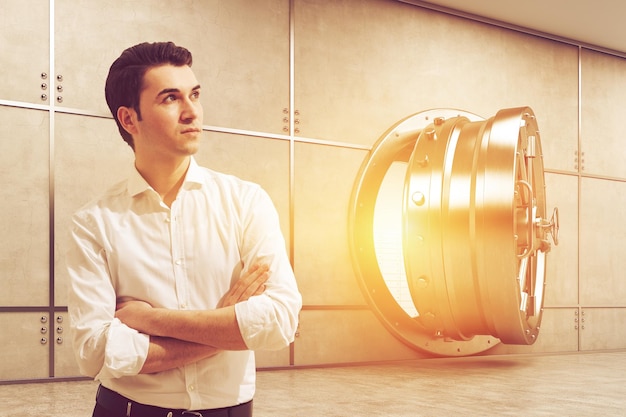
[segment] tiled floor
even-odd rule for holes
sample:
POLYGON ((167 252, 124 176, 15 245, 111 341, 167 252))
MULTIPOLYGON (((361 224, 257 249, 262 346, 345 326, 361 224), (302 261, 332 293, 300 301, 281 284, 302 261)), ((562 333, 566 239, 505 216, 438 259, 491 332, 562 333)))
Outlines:
MULTIPOLYGON (((258 373, 258 388, 255 400, 255 417, 307 417, 446 416, 626 416, 626 351, 614 352, 535 356, 497 356, 423 360, 370 366, 263 371, 258 373)), ((90 416, 97 384, 86 381, 8 385, 0 385, 0 417, 51 416, 78 417, 90 416)))

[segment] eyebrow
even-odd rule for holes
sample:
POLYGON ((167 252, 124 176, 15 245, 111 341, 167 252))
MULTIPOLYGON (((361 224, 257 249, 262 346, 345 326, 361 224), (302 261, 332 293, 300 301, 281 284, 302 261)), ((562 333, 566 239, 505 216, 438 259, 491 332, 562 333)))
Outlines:
MULTIPOLYGON (((180 93, 180 89, 174 88, 168 88, 161 90, 157 95, 157 97, 159 97, 166 94, 175 93, 180 93)), ((199 83, 198 85, 194 86, 191 91, 193 92, 198 90, 202 88, 201 87, 199 83)))

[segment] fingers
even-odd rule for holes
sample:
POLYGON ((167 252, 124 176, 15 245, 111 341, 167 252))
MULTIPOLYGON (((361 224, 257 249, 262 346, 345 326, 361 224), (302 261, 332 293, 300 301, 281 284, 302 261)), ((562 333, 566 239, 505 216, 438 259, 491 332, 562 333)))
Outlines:
POLYGON ((248 290, 256 289, 260 286, 264 286, 265 282, 269 279, 269 266, 265 265, 260 265, 256 264, 247 273, 242 275, 242 276, 238 282, 248 290))
POLYGON ((250 270, 243 274, 239 280, 235 284, 232 289, 233 295, 236 295, 238 298, 247 299, 258 291, 261 286, 263 286, 269 277, 269 267, 266 265, 254 265, 250 270))
POLYGON ((262 294, 265 290, 266 286, 265 284, 269 277, 269 266, 262 264, 256 264, 242 274, 240 278, 223 298, 220 304, 222 306, 229 306, 248 299, 253 296, 262 294))
POLYGON ((252 280, 257 278, 264 273, 267 273, 269 270, 269 266, 265 264, 255 264, 246 272, 242 274, 241 278, 244 279, 252 280))

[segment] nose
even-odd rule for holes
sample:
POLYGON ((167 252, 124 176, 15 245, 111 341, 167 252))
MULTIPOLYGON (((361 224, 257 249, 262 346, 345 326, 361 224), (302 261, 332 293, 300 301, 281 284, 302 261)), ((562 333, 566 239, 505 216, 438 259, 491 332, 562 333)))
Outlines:
POLYGON ((184 101, 183 107, 181 113, 181 119, 184 123, 188 123, 198 119, 202 122, 203 110, 202 104, 199 101, 188 98, 187 97, 184 101))

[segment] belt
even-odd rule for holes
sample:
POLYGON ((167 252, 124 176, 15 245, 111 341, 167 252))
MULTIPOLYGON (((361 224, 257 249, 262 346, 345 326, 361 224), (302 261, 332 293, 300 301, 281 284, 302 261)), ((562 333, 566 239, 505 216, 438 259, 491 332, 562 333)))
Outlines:
POLYGON ((144 404, 133 401, 101 385, 100 384, 96 397, 96 402, 101 406, 118 415, 130 417, 188 417, 192 416, 203 417, 252 417, 252 400, 245 403, 230 407, 211 409, 191 411, 179 409, 168 409, 144 404))

